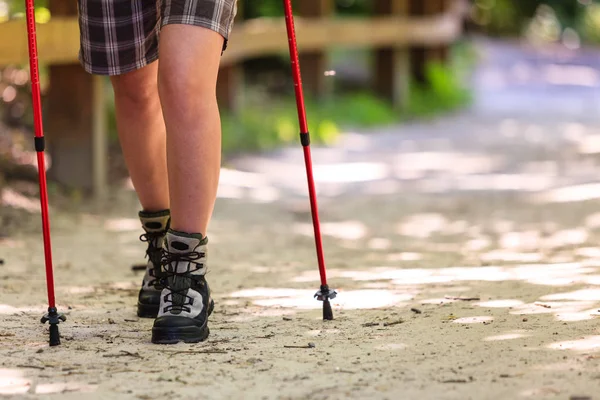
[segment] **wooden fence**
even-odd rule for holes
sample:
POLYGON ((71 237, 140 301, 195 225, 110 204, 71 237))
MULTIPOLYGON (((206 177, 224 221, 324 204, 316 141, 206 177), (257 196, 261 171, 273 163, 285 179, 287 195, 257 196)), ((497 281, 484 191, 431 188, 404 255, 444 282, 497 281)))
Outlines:
MULTIPOLYGON (((373 90, 400 107, 406 103, 408 81, 412 78, 423 79, 424 64, 433 59, 444 60, 447 46, 460 38, 467 0, 373 0, 374 16, 367 18, 336 18, 333 12, 334 0, 302 0, 297 8, 296 27, 304 84, 307 91, 319 96, 327 88, 323 72, 327 66, 327 51, 335 47, 372 49, 375 53, 375 64, 373 74, 373 90)), ((76 2, 68 0, 50 0, 52 19, 47 23, 37 25, 40 62, 50 66, 50 88, 45 99, 45 128, 54 165, 49 172, 50 178, 67 185, 83 189, 92 189, 100 198, 106 193, 107 177, 107 143, 105 102, 102 78, 90 76, 78 65, 79 29, 76 17, 76 2)), ((239 66, 240 62, 255 57, 288 52, 285 24, 281 18, 242 20, 244 0, 239 0, 239 18, 233 30, 228 49, 223 56, 218 87, 219 100, 222 107, 234 110, 240 106, 238 87, 243 84, 243 72, 239 66)), ((26 28, 24 20, 14 20, 0 24, 0 65, 28 63, 26 28)))

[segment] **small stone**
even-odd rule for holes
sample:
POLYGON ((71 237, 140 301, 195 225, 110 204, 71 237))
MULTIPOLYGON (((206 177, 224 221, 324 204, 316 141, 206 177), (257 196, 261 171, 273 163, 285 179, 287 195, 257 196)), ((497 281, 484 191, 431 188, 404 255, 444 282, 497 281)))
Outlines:
POLYGON ((314 348, 316 347, 315 343, 311 342, 309 342, 308 345, 309 348, 314 348))
POLYGON ((528 318, 523 318, 522 320, 523 322, 527 322, 528 320, 528 318))

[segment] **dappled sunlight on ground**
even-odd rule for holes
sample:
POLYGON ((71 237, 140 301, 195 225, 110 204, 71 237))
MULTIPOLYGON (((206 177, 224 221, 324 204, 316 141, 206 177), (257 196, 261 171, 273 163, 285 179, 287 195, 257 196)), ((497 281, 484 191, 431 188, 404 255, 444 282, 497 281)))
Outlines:
MULTIPOLYGON (((365 224, 358 221, 346 221, 337 223, 329 222, 331 223, 325 222, 321 224, 321 234, 344 240, 359 240, 364 238, 368 232, 365 224)), ((293 227, 294 232, 306 236, 314 237, 314 228, 312 224, 295 224, 293 227)))
MULTIPOLYGON (((406 236, 411 236, 421 238, 426 238, 432 235, 432 233, 439 232, 446 232, 450 230, 449 223, 443 215, 439 214, 416 214, 418 215, 413 215, 407 218, 407 220, 399 224, 397 230, 398 234, 406 236)), ((464 232, 466 227, 462 223, 458 228, 460 232, 464 232)))
POLYGON ((0 204, 4 207, 11 207, 19 209, 23 209, 29 212, 34 212, 39 213, 41 209, 39 200, 31 199, 9 188, 5 188, 0 191, 0 204))
POLYGON ((36 307, 37 306, 20 307, 16 307, 4 304, 0 304, 0 315, 13 315, 23 313, 35 312, 39 312, 41 318, 42 313, 46 312, 47 306, 40 305, 36 307))
POLYGON ((600 183, 589 183, 587 184, 575 185, 552 190, 533 196, 532 195, 532 200, 537 203, 556 203, 579 202, 588 200, 592 200, 600 198, 600 183))
POLYGON ((494 320, 494 318, 490 316, 476 316, 474 317, 466 317, 454 319, 452 322, 454 323, 465 324, 488 323, 489 323, 494 320))
MULTIPOLYGON (((540 285, 557 285, 557 279, 561 279, 561 285, 566 285, 584 282, 587 273, 597 272, 598 268, 585 267, 580 263, 563 263, 561 264, 538 264, 507 266, 466 267, 434 268, 409 268, 375 267, 365 270, 349 270, 332 269, 328 271, 329 276, 336 278, 346 278, 356 281, 387 280, 396 285, 408 285, 468 281, 498 281, 521 280, 540 285)), ((294 282, 306 282, 318 280, 318 274, 312 271, 308 271, 294 278, 294 282)), ((600 301, 600 289, 591 291, 600 301)))
POLYGON ((489 252, 488 252, 481 255, 480 258, 482 261, 489 262, 538 262, 542 261, 543 257, 542 253, 529 253, 517 252, 505 250, 494 250, 489 252))
POLYGON ((482 237, 480 238, 467 240, 464 246, 464 249, 468 251, 475 252, 483 250, 491 246, 491 244, 492 244, 490 239, 486 237, 482 237))
MULTIPOLYGON (((477 286, 482 282, 500 282, 519 281, 540 287, 561 287, 579 284, 589 284, 596 275, 586 275, 598 272, 598 268, 587 267, 580 263, 563 263, 561 264, 525 264, 509 266, 432 268, 409 268, 375 267, 368 269, 330 269, 328 273, 330 279, 340 283, 340 286, 352 286, 341 291, 333 303, 340 309, 366 309, 390 306, 403 307, 408 306, 407 302, 418 303, 424 305, 441 305, 467 301, 474 307, 489 309, 507 309, 510 315, 536 315, 551 314, 555 321, 574 322, 594 319, 600 315, 600 289, 587 288, 568 292, 557 292, 541 296, 533 303, 514 298, 484 298, 470 295, 477 292, 477 286), (472 282, 474 287, 464 287, 456 286, 461 282, 472 282), (353 284, 343 284, 347 278, 353 284), (436 292, 445 296, 430 296, 436 292), (353 290, 357 285, 364 290, 353 290)), ((300 309, 320 307, 312 298, 312 290, 274 289, 249 289, 232 293, 231 297, 252 297, 254 304, 267 307, 290 307, 300 309)), ((296 283, 318 282, 320 276, 314 271, 307 271, 291 279, 296 283)), ((494 316, 469 316, 460 318, 454 321, 460 323, 490 323, 494 316)))
POLYGON ((0 236, 0 247, 9 248, 22 248, 25 246, 25 242, 20 240, 16 240, 5 238, 1 238, 0 236))
POLYGON ((65 287, 61 288, 65 293, 74 294, 86 294, 93 293, 96 291, 96 287, 92 286, 76 286, 72 287, 65 287))
POLYGON ((316 182, 331 183, 341 183, 364 182, 382 179, 388 176, 388 169, 384 164, 378 163, 338 163, 340 164, 324 165, 319 165, 314 168, 314 178, 316 182))
MULTIPOLYGON (((503 157, 486 154, 473 154, 449 151, 443 152, 431 152, 423 151, 421 152, 404 152, 397 156, 394 164, 396 173, 398 177, 406 179, 417 178, 431 171, 440 171, 445 173, 466 175, 471 174, 481 174, 488 173, 498 168, 502 165, 503 157)), ((447 146, 450 147, 452 143, 447 142, 447 146)))
POLYGON ((586 87, 597 87, 600 82, 600 77, 598 71, 591 67, 586 66, 554 64, 543 68, 541 75, 546 82, 555 85, 585 86, 586 87))
POLYGON ((367 244, 367 247, 374 250, 385 250, 392 246, 391 245, 391 240, 384 238, 374 238, 370 240, 369 240, 367 244))
POLYGON ((503 334, 498 335, 490 336, 483 339, 485 341, 497 341, 512 340, 524 338, 531 336, 531 334, 523 332, 513 332, 509 333, 503 334))
POLYGON ((595 352, 600 351, 600 336, 589 336, 584 338, 577 340, 566 341, 553 343, 548 346, 549 348, 557 350, 562 350, 585 351, 593 351, 595 352))
POLYGON ((577 256, 591 258, 595 258, 600 259, 600 248, 596 247, 582 247, 574 250, 574 252, 577 256))
POLYGON ((222 168, 220 174, 219 185, 217 195, 218 198, 240 199, 244 198, 261 203, 270 203, 276 201, 280 198, 279 190, 269 184, 268 180, 263 175, 254 173, 241 171, 227 168, 222 168))
POLYGON ((141 223, 139 219, 129 218, 121 218, 119 219, 109 219, 105 221, 104 226, 107 231, 114 232, 133 232, 131 231, 137 232, 142 228, 141 223))
POLYGON ((506 299, 504 300, 493 300, 481 302, 476 303, 477 306, 488 308, 508 308, 520 306, 524 304, 522 301, 513 299, 506 299))
POLYGON ((25 371, 17 369, 0 369, 0 395, 12 395, 23 394, 27 393, 30 389, 31 385, 31 381, 25 378, 25 371))
POLYGON ((419 299, 419 303, 424 305, 427 304, 436 305, 440 305, 454 303, 457 301, 452 299, 451 299, 443 297, 441 298, 427 298, 420 300, 419 299))
POLYGON ((556 293, 549 295, 544 296, 540 299, 545 300, 571 300, 594 301, 600 301, 600 288, 596 289, 583 289, 571 292, 560 293, 556 293))
POLYGON ((69 392, 90 393, 95 391, 98 385, 91 385, 82 383, 74 382, 61 382, 59 383, 38 384, 35 389, 35 394, 43 394, 62 393, 69 392))
POLYGON ((573 312, 569 313, 569 312, 557 314, 556 313, 555 317, 557 321, 571 322, 588 320, 600 316, 597 306, 596 308, 586 310, 579 312, 573 312))
POLYGON ((531 397, 535 399, 543 397, 551 396, 555 396, 561 393, 561 390, 554 387, 547 386, 549 387, 543 387, 525 390, 520 393, 521 396, 526 397, 531 397))
MULTIPOLYGON (((93 392, 97 389, 98 385, 94 385, 80 382, 68 381, 63 381, 55 383, 43 383, 43 379, 27 379, 26 369, 0 369, 0 395, 4 395, 35 394, 45 395, 49 394, 70 392, 89 393, 93 392)), ((43 369, 43 365, 38 368, 43 369)))
POLYGON ((512 307, 510 313, 517 315, 548 314, 554 314, 556 320, 563 321, 579 321, 593 318, 591 311, 585 311, 596 304, 595 302, 585 301, 561 302, 545 302, 536 302, 512 307))
POLYGON ((422 254, 410 252, 403 252, 401 253, 391 253, 386 256, 387 260, 392 262, 397 261, 417 261, 422 259, 423 258, 422 254))
MULTIPOLYGON (((315 290, 283 289, 261 288, 255 288, 253 289, 243 290, 231 293, 227 297, 234 298, 252 298, 255 305, 266 307, 278 307, 304 309, 317 309, 322 307, 321 303, 314 300, 315 290)), ((413 298, 411 294, 396 292, 388 290, 340 290, 338 296, 330 302, 335 307, 345 309, 370 309, 396 306, 413 298)))

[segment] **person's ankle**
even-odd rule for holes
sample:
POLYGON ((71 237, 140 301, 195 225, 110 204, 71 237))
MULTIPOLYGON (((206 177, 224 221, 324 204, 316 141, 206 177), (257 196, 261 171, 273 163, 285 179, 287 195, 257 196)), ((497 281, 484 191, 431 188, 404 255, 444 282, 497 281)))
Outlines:
POLYGON ((206 236, 199 232, 191 232, 183 230, 179 230, 171 226, 171 227, 168 228, 167 233, 177 236, 191 238, 204 239, 207 237, 206 236))

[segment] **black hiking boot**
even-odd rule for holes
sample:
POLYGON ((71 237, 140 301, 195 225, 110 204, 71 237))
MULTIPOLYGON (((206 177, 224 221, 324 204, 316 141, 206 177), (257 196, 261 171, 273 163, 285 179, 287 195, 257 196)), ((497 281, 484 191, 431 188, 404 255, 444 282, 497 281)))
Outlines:
POLYGON ((145 212, 140 212, 139 215, 143 228, 146 233, 140 236, 140 240, 148 244, 146 255, 148 259, 146 270, 138 297, 137 315, 142 318, 156 318, 159 308, 161 291, 165 288, 161 284, 160 279, 161 273, 160 273, 162 253, 162 244, 170 223, 170 214, 168 210, 153 213, 145 212))
POLYGON ((210 295, 210 289, 205 279, 207 269, 206 260, 208 238, 198 234, 190 234, 169 230, 165 238, 162 265, 162 271, 167 276, 161 280, 165 288, 161 292, 159 312, 152 329, 152 342, 158 344, 174 344, 182 341, 186 343, 196 343, 204 340, 209 336, 208 319, 214 308, 214 303, 210 295))

